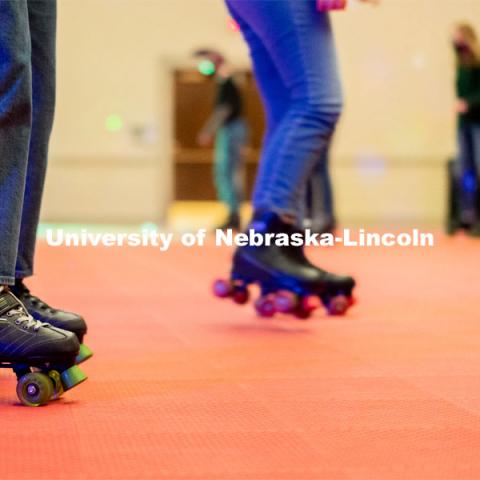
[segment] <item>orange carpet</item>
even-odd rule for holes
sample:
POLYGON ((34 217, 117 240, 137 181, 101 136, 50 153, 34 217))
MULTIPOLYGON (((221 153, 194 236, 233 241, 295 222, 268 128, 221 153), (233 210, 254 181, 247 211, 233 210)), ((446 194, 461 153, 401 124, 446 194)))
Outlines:
POLYGON ((250 304, 243 308, 209 296, 211 279, 226 272, 230 250, 211 247, 201 250, 176 246, 165 254, 152 249, 60 249, 39 245, 37 276, 29 284, 50 303, 84 312, 91 326, 87 343, 97 355, 83 366, 90 380, 50 405, 36 409, 19 406, 15 393, 15 381, 11 371, 0 371, 0 476, 1 480, 104 479, 301 480, 342 479, 430 479, 471 480, 480 478, 480 242, 463 237, 449 239, 437 236, 438 246, 432 250, 364 249, 341 249, 314 252, 313 256, 325 267, 355 274, 359 282, 358 303, 345 318, 328 318, 321 310, 307 323, 286 319, 258 320, 250 304))

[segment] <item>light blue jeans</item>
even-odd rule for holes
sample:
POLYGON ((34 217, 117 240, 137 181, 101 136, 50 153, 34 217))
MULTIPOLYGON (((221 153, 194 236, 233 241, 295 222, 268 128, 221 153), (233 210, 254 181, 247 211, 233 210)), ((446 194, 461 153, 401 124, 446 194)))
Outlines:
POLYGON ((56 0, 0 0, 0 284, 13 284, 16 278, 22 278, 32 274, 35 243, 48 154, 48 143, 53 121, 55 98, 55 56, 56 0))
POLYGON ((479 220, 477 209, 477 201, 479 193, 480 165, 480 124, 472 124, 459 125, 458 133, 460 181, 460 215, 461 221, 467 224, 472 224, 479 220))
POLYGON ((238 214, 243 197, 243 183, 244 177, 243 173, 242 150, 245 144, 247 135, 247 128, 244 119, 236 119, 221 127, 217 132, 215 142, 215 160, 214 164, 215 174, 215 182, 218 198, 227 205, 230 214, 238 214))
POLYGON ((330 21, 328 14, 317 12, 315 0, 225 0, 232 16, 238 23, 249 46, 255 74, 266 112, 267 128, 254 194, 253 203, 256 209, 273 211, 294 216, 300 221, 303 216, 306 194, 306 184, 316 165, 323 158, 323 152, 327 147, 342 109, 342 95, 336 60, 336 53, 330 21))

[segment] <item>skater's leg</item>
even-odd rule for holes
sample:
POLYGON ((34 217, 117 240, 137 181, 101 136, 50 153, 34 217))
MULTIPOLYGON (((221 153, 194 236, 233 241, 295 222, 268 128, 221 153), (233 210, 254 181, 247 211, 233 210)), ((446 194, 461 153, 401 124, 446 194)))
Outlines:
POLYGON ((237 2, 233 1, 227 0, 227 6, 232 16, 240 27, 243 37, 248 45, 250 54, 252 61, 255 78, 265 112, 266 120, 265 144, 274 132, 282 119, 288 108, 289 100, 289 91, 283 81, 280 73, 277 68, 261 38, 252 28, 249 24, 247 19, 242 18, 236 11, 236 6, 237 2))
POLYGON ((24 196, 32 113, 30 37, 29 33, 27 0, 12 0, 10 1, 0 1, 0 285, 13 284, 15 277, 15 267, 20 229, 20 221, 24 196))
POLYGON ((329 170, 329 164, 330 144, 323 151, 318 162, 315 166, 310 180, 308 184, 309 190, 309 197, 307 200, 308 215, 311 221, 311 228, 315 231, 331 231, 335 224, 335 219, 332 188, 329 170))
MULTIPOLYGON (((16 296, 21 299, 31 315, 38 320, 75 333, 81 343, 87 330, 85 320, 80 315, 51 307, 30 292, 23 282, 24 277, 32 275, 36 237, 47 163, 49 140, 53 122, 55 103, 55 48, 56 26, 56 0, 28 0, 27 4, 30 35, 32 74, 32 97, 33 113, 28 158, 28 163, 19 241, 15 272, 15 284, 12 289, 16 296)), ((93 353, 83 345, 76 361, 80 362, 90 357, 93 353)))
POLYGON ((243 197, 244 171, 244 165, 242 159, 242 150, 245 144, 246 138, 246 127, 243 120, 237 119, 224 126, 217 135, 215 150, 215 181, 219 198, 227 205, 229 212, 228 216, 225 222, 217 228, 222 229, 229 229, 227 228, 239 229, 241 225, 240 216, 240 208, 243 197))
POLYGON ((232 144, 235 134, 232 123, 220 128, 217 132, 215 140, 214 171, 215 184, 217 192, 218 199, 228 207, 228 214, 227 219, 216 228, 220 229, 225 229, 232 228, 236 229, 240 228, 239 203, 237 195, 234 174, 235 159, 232 155, 232 144))
POLYGON ((474 225, 472 229, 472 234, 476 236, 480 236, 480 125, 473 125, 472 128, 472 138, 473 152, 475 168, 476 187, 475 210, 475 221, 474 225))
MULTIPOLYGON (((247 19, 243 19, 236 11, 236 2, 227 1, 227 5, 233 18, 235 19, 239 26, 250 51, 256 83, 258 87, 265 113, 266 129, 263 140, 263 150, 269 144, 277 128, 280 124, 289 107, 290 93, 283 81, 280 73, 277 68, 261 38, 250 26, 247 19)), ((258 203, 257 198, 262 196, 261 193, 267 191, 267 187, 269 180, 269 173, 272 168, 263 155, 258 167, 253 203, 258 203)))
MULTIPOLYGON (((340 111, 341 98, 328 17, 316 12, 314 1, 300 2, 296 1, 252 2, 229 0, 229 5, 236 18, 249 45, 266 112, 269 132, 265 141, 255 189, 254 201, 255 213, 249 228, 259 233, 278 234, 297 234, 291 220, 300 221, 307 177, 328 143, 340 111), (279 103, 270 86, 283 92, 279 103)), ((257 312, 270 317, 276 310, 306 318, 311 310, 305 300, 310 295, 317 295, 332 314, 344 313, 352 303, 352 293, 355 283, 352 277, 335 275, 315 267, 306 258, 301 248, 269 245, 239 247, 235 253, 230 282, 219 281, 215 285, 215 293, 220 297, 232 296, 237 303, 244 303, 248 298, 248 283, 257 283, 261 290, 261 297, 256 303, 257 312), (282 295, 282 290, 288 291, 287 303, 282 295), (273 297, 280 300, 275 306, 273 297)))
POLYGON ((56 0, 28 0, 28 16, 31 36, 33 117, 29 151, 27 176, 16 267, 16 278, 23 278, 32 275, 36 236, 48 157, 48 145, 53 122, 55 103, 55 47, 56 25, 56 0))
POLYGON ((480 125, 472 125, 471 129, 472 131, 472 149, 473 153, 475 170, 477 182, 477 190, 479 189, 480 169, 480 125))
POLYGON ((460 205, 460 220, 463 224, 470 225, 475 221, 475 204, 477 184, 474 153, 473 132, 472 127, 468 125, 459 127, 458 134, 459 158, 460 174, 459 178, 460 182, 460 197, 459 201, 460 205))
POLYGON ((227 173, 231 187, 231 192, 229 204, 231 212, 239 213, 240 208, 244 195, 243 190, 244 174, 243 150, 246 140, 246 126, 243 120, 239 119, 233 122, 230 126, 230 133, 228 145, 228 156, 229 160, 227 173))
POLYGON ((261 161, 270 167, 264 168, 258 179, 256 192, 254 204, 257 209, 273 210, 281 214, 297 217, 299 205, 304 203, 302 197, 308 176, 329 140, 336 124, 342 105, 340 83, 338 77, 334 44, 328 15, 317 12, 314 1, 297 2, 293 0, 281 0, 274 2, 247 2, 231 0, 230 4, 238 14, 262 40, 290 94, 288 109, 264 150, 261 161))

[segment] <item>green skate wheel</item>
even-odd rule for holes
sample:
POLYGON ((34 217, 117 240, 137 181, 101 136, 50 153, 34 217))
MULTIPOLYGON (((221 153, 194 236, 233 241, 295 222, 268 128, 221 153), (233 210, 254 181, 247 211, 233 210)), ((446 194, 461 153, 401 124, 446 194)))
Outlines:
POLYGON ((27 406, 37 407, 48 403, 53 394, 54 390, 52 381, 48 376, 43 373, 37 372, 33 372, 24 375, 20 378, 17 384, 17 396, 22 403, 27 406))
POLYGON ((93 356, 93 353, 91 349, 84 344, 81 344, 80 347, 79 352, 76 358, 76 363, 77 365, 85 361, 93 356))
POLYGON ((87 376, 83 373, 79 367, 75 365, 61 373, 61 378, 64 389, 66 391, 78 385, 87 379, 87 376))
POLYGON ((53 391, 52 398, 53 400, 57 400, 64 392, 64 388, 62 383, 61 376, 58 371, 54 370, 48 372, 48 375, 51 380, 53 384, 53 391))

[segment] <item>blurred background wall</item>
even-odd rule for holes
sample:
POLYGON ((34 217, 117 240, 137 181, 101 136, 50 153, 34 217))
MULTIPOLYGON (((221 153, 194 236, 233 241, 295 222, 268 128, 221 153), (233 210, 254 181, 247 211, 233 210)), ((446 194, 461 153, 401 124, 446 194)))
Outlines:
MULTIPOLYGON (((173 71, 184 66, 193 66, 189 53, 199 46, 211 45, 220 48, 238 69, 249 67, 248 53, 239 33, 228 28, 228 13, 220 0, 60 0, 58 30, 58 85, 57 112, 51 148, 51 160, 42 217, 46 221, 121 223, 164 220, 172 198, 173 174, 173 71)), ((445 160, 455 153, 455 116, 453 112, 454 64, 449 39, 452 24, 458 20, 479 21, 480 2, 476 0, 383 0, 382 8, 352 5, 350 11, 333 14, 344 81, 346 108, 336 139, 332 162, 338 211, 343 223, 376 225, 395 224, 440 225, 445 209, 445 160)))

